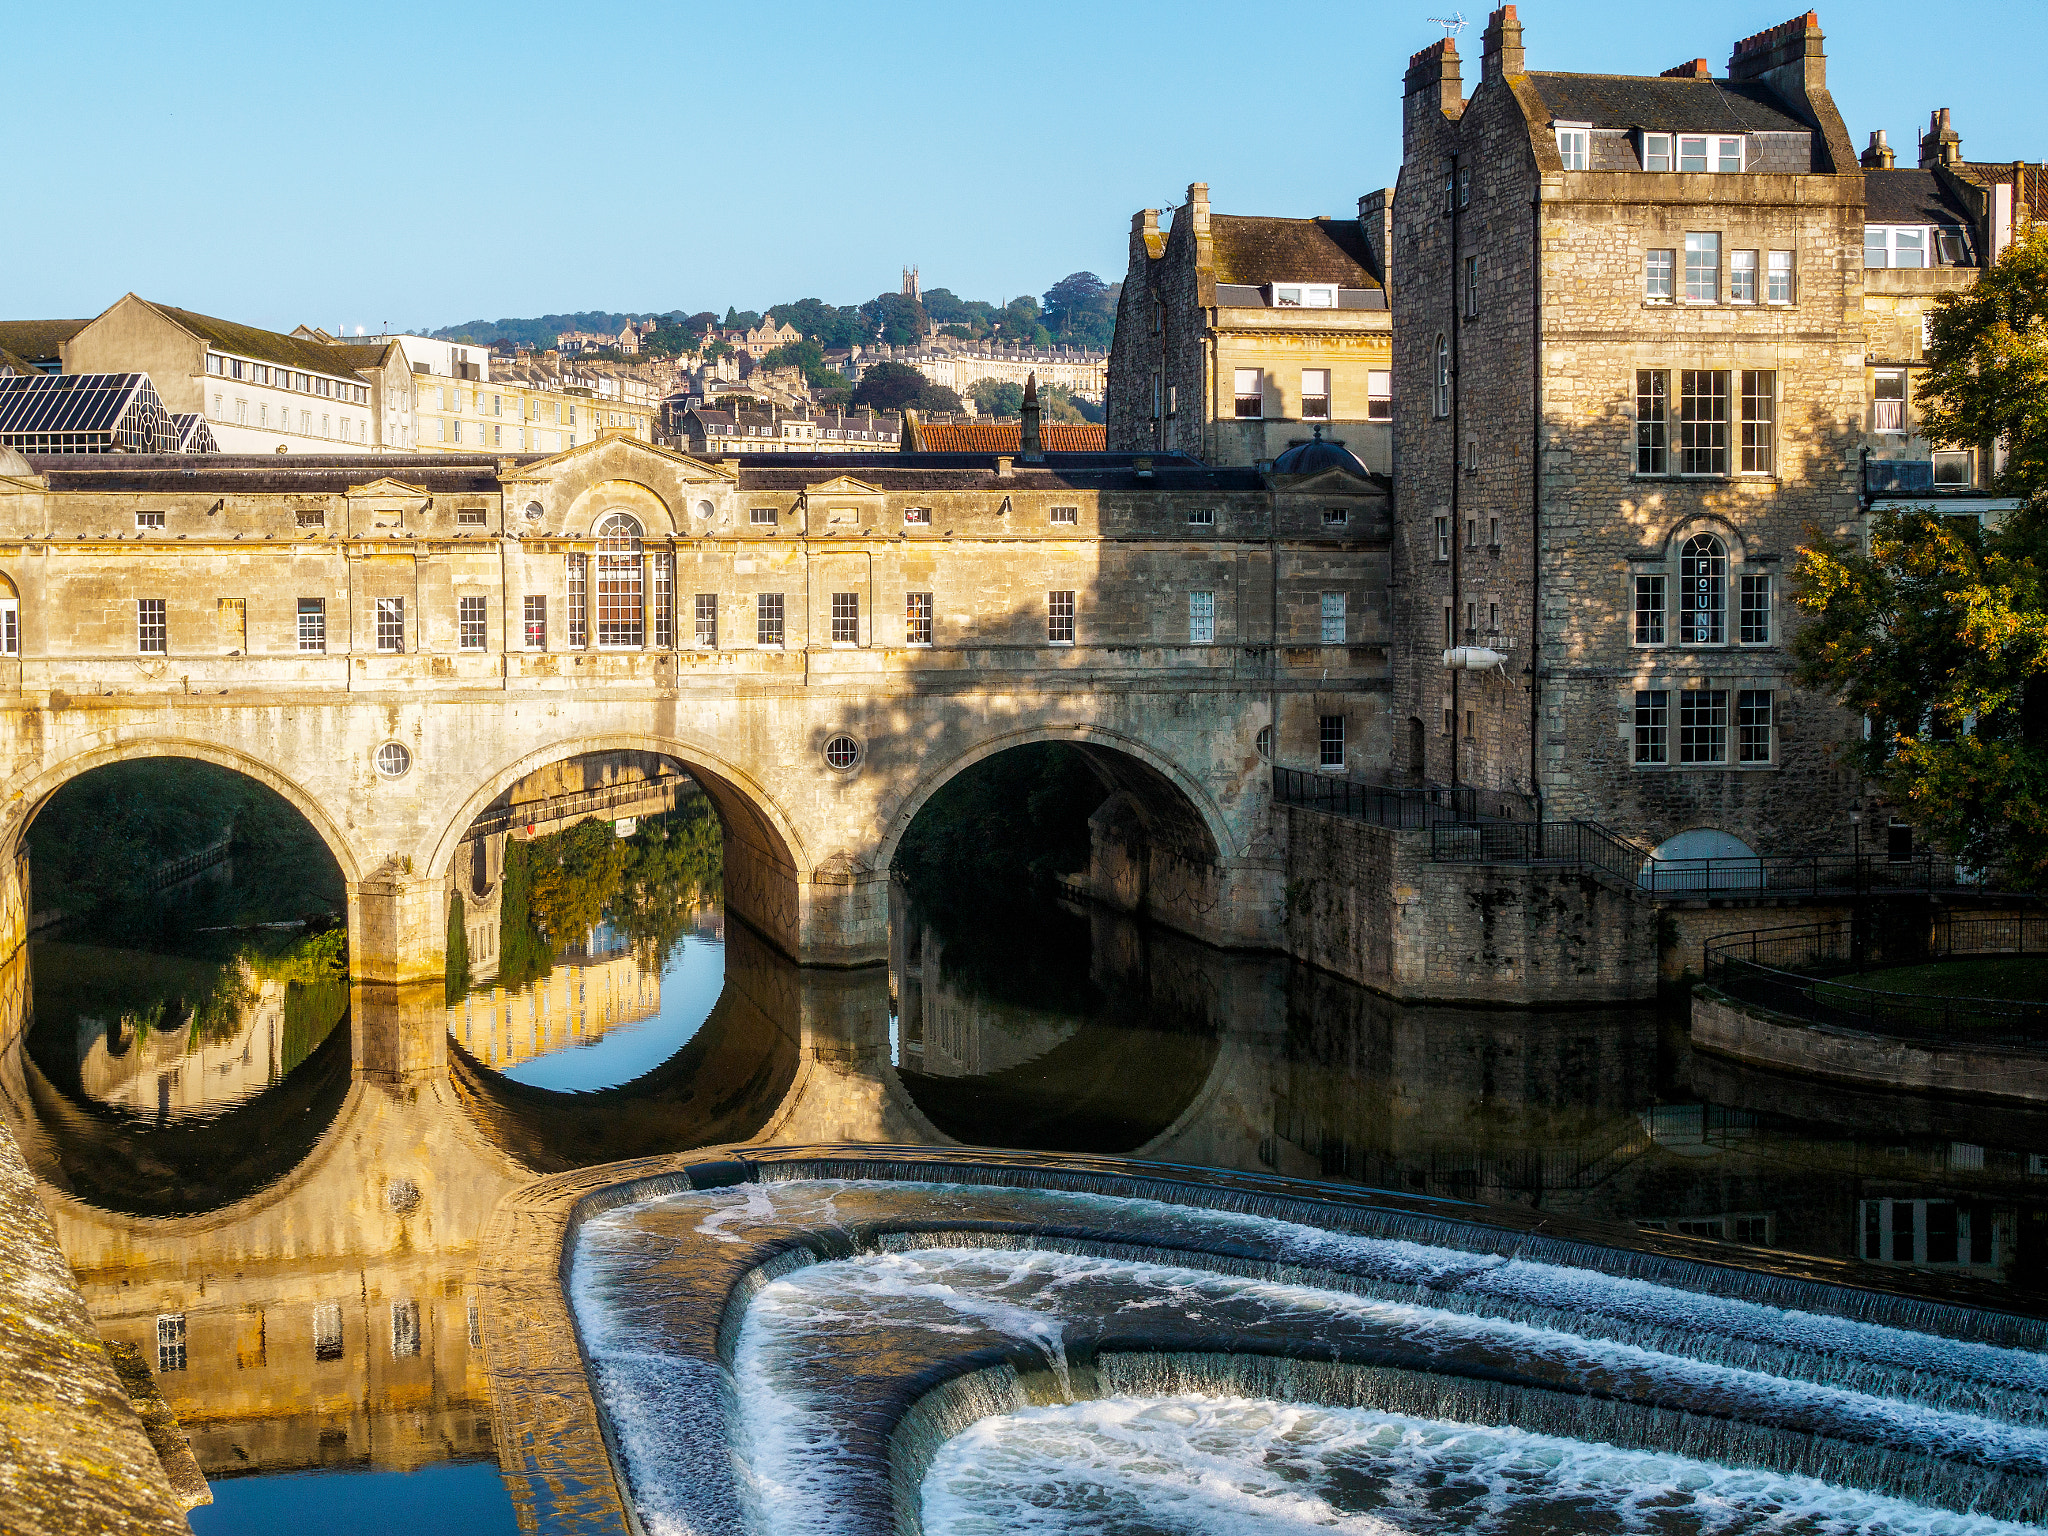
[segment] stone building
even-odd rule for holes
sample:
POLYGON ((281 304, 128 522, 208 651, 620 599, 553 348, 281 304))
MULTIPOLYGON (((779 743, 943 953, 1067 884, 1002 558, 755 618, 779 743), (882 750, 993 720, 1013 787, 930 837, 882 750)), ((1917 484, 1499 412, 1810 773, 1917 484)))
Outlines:
POLYGON ((131 292, 61 343, 64 373, 148 373, 168 412, 201 414, 223 452, 238 453, 304 452, 370 454, 385 448, 386 396, 403 387, 404 361, 380 350, 374 357, 298 335, 288 335, 146 301, 131 292))
POLYGON ((1381 473, 1391 470, 1394 403, 1387 273, 1389 192, 1361 198, 1358 219, 1291 219, 1212 214, 1206 184, 1195 183, 1165 232, 1157 209, 1133 216, 1129 269, 1119 300, 1106 399, 1108 442, 1115 451, 1178 450, 1221 464, 1267 463, 1320 426, 1381 473))
POLYGON ((690 454, 710 457, 765 453, 883 453, 897 446, 903 430, 902 418, 894 414, 833 409, 791 412, 770 404, 754 408, 738 404, 728 408, 690 405, 675 415, 674 444, 690 454))
POLYGON ((1986 488, 2004 464, 1997 444, 1937 448, 1920 433, 1920 380, 1926 370, 1931 317, 1941 296, 1969 289, 1981 271, 2048 214, 2048 169, 2023 162, 1966 162, 1948 108, 1934 110, 1920 143, 1918 168, 1899 167, 1883 130, 1874 131, 1861 158, 1865 191, 1863 274, 1867 417, 1861 452, 1864 502, 1872 508, 1937 504, 1949 513, 1996 517, 2019 504, 2015 499, 1991 497, 1986 488))
POLYGON ((1799 621, 1786 592, 1786 568, 1810 527, 1845 536, 1861 526, 1856 467, 1866 419, 1864 175, 1827 87, 1822 33, 1811 14, 1737 43, 1723 79, 1697 60, 1651 77, 1531 71, 1514 6, 1504 6, 1486 24, 1479 81, 1468 98, 1454 41, 1448 38, 1413 56, 1405 80, 1403 169, 1393 208, 1399 459, 1396 694, 1406 730, 1393 767, 1414 779, 1534 791, 1546 817, 1607 822, 1670 855, 1835 850, 1848 842, 1859 789, 1834 754, 1856 723, 1829 700, 1798 690, 1786 641, 1799 621))
POLYGON ((1076 397, 1099 403, 1105 398, 1110 356, 1100 349, 1059 345, 1031 347, 935 336, 916 346, 876 345, 852 348, 839 368, 857 383, 865 370, 881 362, 893 362, 915 369, 932 383, 956 390, 965 400, 975 384, 985 380, 1022 385, 1035 376, 1043 386, 1060 386, 1076 397))

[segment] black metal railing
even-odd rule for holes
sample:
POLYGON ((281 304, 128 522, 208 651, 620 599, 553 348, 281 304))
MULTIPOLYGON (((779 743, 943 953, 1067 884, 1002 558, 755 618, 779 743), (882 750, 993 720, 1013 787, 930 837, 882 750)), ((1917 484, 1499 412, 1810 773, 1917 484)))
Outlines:
POLYGON ((1661 858, 1599 823, 1583 821, 1495 826, 1436 825, 1432 830, 1432 858, 1443 862, 1570 865, 1600 871, 1654 894, 1696 896, 1764 893, 1787 895, 1945 889, 1958 884, 1953 863, 1927 854, 1900 861, 1878 854, 1819 856, 1661 858))
POLYGON ((2048 913, 1987 916, 1944 914, 1916 932, 1892 932, 1881 944, 1854 923, 1805 925, 1718 936, 1703 947, 1707 982, 1732 998, 1800 1019, 1917 1040, 1994 1046, 2048 1043, 2048 999, 2019 999, 1905 992, 1883 987, 1870 969, 1971 958, 2010 957, 2016 959, 2048 957, 2048 913))
POLYGON ((1650 857, 1647 851, 1596 822, 1577 820, 1566 822, 1532 822, 1471 825, 1439 825, 1432 830, 1432 859, 1445 862, 1531 865, 1550 864, 1596 869, 1630 883, 1637 883, 1642 867, 1650 857))
POLYGON ((665 808, 672 807, 678 786, 688 782, 679 776, 607 786, 539 800, 483 814, 474 820, 464 839, 490 835, 530 825, 591 816, 619 806, 659 799, 665 808))
POLYGON ((1486 824, 1497 821, 1529 820, 1534 816, 1533 800, 1516 792, 1467 786, 1393 786, 1363 783, 1327 774, 1276 766, 1273 770, 1273 797, 1276 803, 1299 806, 1395 829, 1425 830, 1445 822, 1486 824))

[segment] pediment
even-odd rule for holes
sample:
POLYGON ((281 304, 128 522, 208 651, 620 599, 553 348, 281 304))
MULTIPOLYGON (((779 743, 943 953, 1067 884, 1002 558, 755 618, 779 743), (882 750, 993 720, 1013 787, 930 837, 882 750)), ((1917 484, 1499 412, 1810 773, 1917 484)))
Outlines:
POLYGON ((880 497, 887 494, 883 490, 849 476, 842 475, 828 481, 805 487, 805 494, 811 497, 858 496, 880 497))
POLYGON ((737 482, 737 473, 716 463, 653 444, 622 432, 603 435, 592 441, 518 466, 499 476, 505 485, 553 482, 559 479, 597 474, 607 478, 650 480, 664 477, 690 484, 737 482))
POLYGON ((369 499, 401 499, 424 500, 430 495, 424 487, 410 485, 396 478, 385 476, 363 485, 348 487, 345 494, 350 500, 369 499))
POLYGON ((1387 495, 1387 488, 1378 477, 1363 477, 1339 467, 1332 466, 1303 477, 1275 476, 1275 489, 1286 495, 1387 495))

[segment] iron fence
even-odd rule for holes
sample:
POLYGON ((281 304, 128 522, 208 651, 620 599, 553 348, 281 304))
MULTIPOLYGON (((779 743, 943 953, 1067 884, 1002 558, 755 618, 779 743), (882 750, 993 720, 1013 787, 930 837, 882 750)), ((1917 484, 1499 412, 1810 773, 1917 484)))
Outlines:
POLYGON ((1273 770, 1273 797, 1276 803, 1299 806, 1395 829, 1424 830, 1446 822, 1488 824, 1497 821, 1528 821, 1534 816, 1533 800, 1516 792, 1465 786, 1438 785, 1407 787, 1362 783, 1337 776, 1277 766, 1273 770))
POLYGON ((1881 948, 1854 923, 1805 925, 1718 936, 1703 947, 1707 981, 1730 997, 1803 1020, 1935 1043, 1995 1046, 2048 1044, 2048 999, 2018 999, 1905 992, 1869 984, 1869 967, 1991 956, 2048 957, 2048 913, 1987 916, 1943 915, 1915 934, 1893 934, 1881 948))

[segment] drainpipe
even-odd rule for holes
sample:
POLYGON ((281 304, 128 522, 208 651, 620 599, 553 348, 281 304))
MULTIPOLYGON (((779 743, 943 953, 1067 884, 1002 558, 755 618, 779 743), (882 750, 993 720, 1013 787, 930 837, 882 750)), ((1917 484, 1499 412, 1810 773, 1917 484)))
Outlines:
POLYGON ((1543 444, 1541 346, 1541 176, 1532 200, 1531 353, 1532 360, 1531 525, 1531 614, 1529 650, 1530 689, 1530 784, 1539 828, 1543 820, 1543 792, 1540 774, 1540 745, 1542 694, 1540 685, 1542 518, 1541 464, 1543 444))
MULTIPOLYGON (((1451 581, 1451 647, 1460 643, 1457 630, 1462 593, 1461 403, 1460 248, 1459 235, 1461 222, 1456 199, 1457 157, 1451 156, 1451 168, 1445 189, 1450 221, 1450 294, 1451 298, 1449 420, 1452 453, 1450 511, 1451 581)), ((1454 791, 1460 785, 1462 704, 1460 668, 1449 671, 1452 705, 1450 728, 1450 784, 1454 791)))

